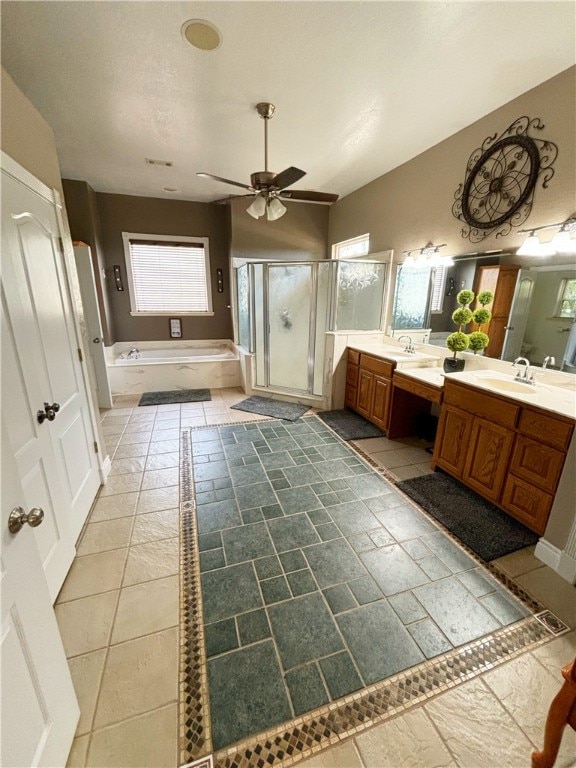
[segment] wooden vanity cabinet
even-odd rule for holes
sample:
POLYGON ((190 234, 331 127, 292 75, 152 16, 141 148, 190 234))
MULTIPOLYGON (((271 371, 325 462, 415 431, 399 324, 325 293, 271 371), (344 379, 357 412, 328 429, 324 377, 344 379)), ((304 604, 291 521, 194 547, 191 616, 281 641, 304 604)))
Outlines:
POLYGON ((434 463, 539 534, 544 532, 562 471, 574 425, 570 419, 538 410, 498 396, 479 391, 464 384, 447 379, 434 454, 434 463))
POLYGON ((349 349, 346 382, 346 393, 345 402, 346 406, 355 410, 367 419, 383 429, 387 428, 392 377, 394 368, 394 364, 372 356, 349 349))

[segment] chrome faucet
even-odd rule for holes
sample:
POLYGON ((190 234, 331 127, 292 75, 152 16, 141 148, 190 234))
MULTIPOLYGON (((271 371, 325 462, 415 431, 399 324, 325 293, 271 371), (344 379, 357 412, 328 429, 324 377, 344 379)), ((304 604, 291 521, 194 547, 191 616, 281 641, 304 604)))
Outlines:
POLYGON ((535 385, 533 374, 530 374, 530 364, 529 360, 523 357, 518 357, 512 365, 516 368, 519 363, 525 363, 525 369, 523 375, 520 368, 518 370, 514 380, 518 381, 523 382, 530 385, 535 385))
POLYGON ((546 356, 542 364, 542 370, 546 369, 548 365, 554 366, 556 365, 554 356, 546 356))
POLYGON ((410 336, 406 335, 401 335, 403 336, 398 337, 398 341, 400 341, 405 338, 409 340, 408 341, 403 351, 410 354, 414 354, 416 353, 416 349, 414 345, 410 336))
POLYGON ((135 347, 130 349, 126 355, 127 360, 128 359, 136 359, 140 357, 141 355, 140 350, 135 347))

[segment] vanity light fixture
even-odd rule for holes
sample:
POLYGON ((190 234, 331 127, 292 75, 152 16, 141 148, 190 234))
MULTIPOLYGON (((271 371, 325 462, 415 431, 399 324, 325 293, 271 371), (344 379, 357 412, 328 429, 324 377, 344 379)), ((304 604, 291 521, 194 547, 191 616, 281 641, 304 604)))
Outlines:
POLYGON ((408 251, 403 251, 404 258, 403 266, 410 267, 428 266, 432 267, 441 266, 452 266, 454 263, 451 256, 443 256, 439 254, 439 249, 447 246, 445 244, 434 245, 430 242, 422 248, 408 251))
POLYGON ((572 255, 576 255, 576 213, 563 222, 537 227, 527 230, 519 230, 517 234, 528 234, 528 236, 517 251, 517 255, 526 256, 549 256, 557 254, 572 255), (553 229, 560 228, 551 241, 545 242, 541 241, 536 232, 547 229, 553 229))

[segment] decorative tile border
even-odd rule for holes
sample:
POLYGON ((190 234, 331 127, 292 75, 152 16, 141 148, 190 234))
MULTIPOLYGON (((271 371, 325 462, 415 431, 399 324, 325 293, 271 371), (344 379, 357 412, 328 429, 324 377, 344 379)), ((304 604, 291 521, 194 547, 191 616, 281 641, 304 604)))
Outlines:
MULTIPOLYGON (((536 614, 479 640, 433 659, 261 734, 257 734, 213 755, 212 751, 206 658, 203 627, 198 544, 193 486, 191 431, 227 425, 210 425, 183 430, 181 438, 180 485, 181 550, 180 555, 180 660, 179 765, 189 768, 263 768, 274 765, 289 766, 427 700, 550 640, 554 636, 568 632, 569 628, 520 588, 501 570, 484 562, 435 520, 429 517, 450 539, 480 565, 488 570, 527 607, 536 614)), ((346 443, 377 473, 394 482, 370 457, 351 443, 346 443)), ((254 420, 233 423, 234 425, 253 424, 254 420)))
POLYGON ((190 430, 183 430, 181 437, 180 470, 180 570, 179 699, 179 764, 188 764, 212 751, 208 693, 206 657, 204 643, 203 619, 195 502, 193 498, 193 478, 190 430))

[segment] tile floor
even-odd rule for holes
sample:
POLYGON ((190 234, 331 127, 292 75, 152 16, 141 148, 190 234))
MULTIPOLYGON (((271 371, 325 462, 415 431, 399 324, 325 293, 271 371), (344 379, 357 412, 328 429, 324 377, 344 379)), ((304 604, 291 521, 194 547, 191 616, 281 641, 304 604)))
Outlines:
MULTIPOLYGON (((244 398, 240 390, 215 390, 211 403, 135 408, 137 398, 118 398, 114 408, 103 415, 103 426, 113 462, 110 480, 98 497, 80 543, 78 554, 58 599, 56 611, 81 708, 81 717, 68 766, 173 766, 177 764, 177 638, 178 608, 177 503, 178 438, 181 427, 265 420, 228 407, 244 398)), ((474 766, 527 766, 532 745, 540 745, 546 710, 560 683, 559 668, 576 653, 576 633, 572 632, 434 699, 426 705, 369 730, 307 761, 311 766, 474 766)), ((562 581, 528 551, 508 556, 499 565, 571 626, 576 626, 574 588, 562 581)), ((572 765, 576 751, 574 740, 565 739, 558 767, 572 765)), ((240 639, 260 630, 258 616, 237 623, 240 639)))
POLYGON ((526 617, 530 613, 387 482, 357 457, 315 415, 292 423, 278 422, 216 427, 193 431, 192 445, 199 538, 213 742, 216 750, 328 703, 526 617), (267 707, 253 706, 261 695, 267 707), (261 670, 258 680, 254 680, 253 668, 261 670))

